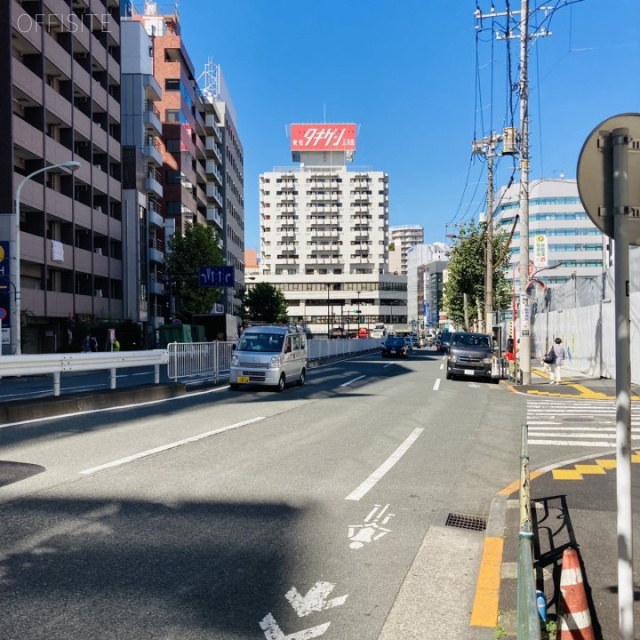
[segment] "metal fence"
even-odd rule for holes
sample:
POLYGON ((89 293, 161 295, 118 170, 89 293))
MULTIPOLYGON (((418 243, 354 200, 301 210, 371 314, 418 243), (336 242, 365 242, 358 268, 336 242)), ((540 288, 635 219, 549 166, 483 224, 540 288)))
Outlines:
MULTIPOLYGON (((168 348, 168 377, 174 381, 196 381, 211 380, 215 382, 228 378, 230 374, 230 366, 234 342, 226 342, 216 341, 200 343, 169 343, 168 348)), ((380 350, 382 339, 368 339, 315 339, 307 341, 309 363, 330 359, 380 350)))
POLYGON ((220 379, 228 378, 230 373, 230 366, 234 342, 214 341, 216 342, 192 343, 170 343, 167 348, 169 357, 168 366, 168 377, 175 381, 186 378, 197 379, 207 379, 216 382, 220 379))

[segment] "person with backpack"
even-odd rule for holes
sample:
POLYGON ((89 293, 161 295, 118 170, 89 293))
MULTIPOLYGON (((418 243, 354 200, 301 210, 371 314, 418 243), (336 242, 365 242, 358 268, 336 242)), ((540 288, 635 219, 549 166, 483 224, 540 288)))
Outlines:
POLYGON ((557 337, 554 342, 550 351, 549 355, 553 354, 553 370, 551 374, 552 378, 550 384, 561 384, 561 370, 565 357, 565 350, 562 344, 561 338, 557 337))

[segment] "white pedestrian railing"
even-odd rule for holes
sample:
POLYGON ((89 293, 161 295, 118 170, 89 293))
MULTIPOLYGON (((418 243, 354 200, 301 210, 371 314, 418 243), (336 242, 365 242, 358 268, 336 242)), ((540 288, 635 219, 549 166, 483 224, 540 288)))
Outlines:
POLYGON ((231 359, 235 342, 216 341, 201 343, 170 343, 167 348, 169 357, 168 368, 168 377, 175 382, 179 379, 189 378, 202 379, 213 379, 216 383, 220 378, 229 378, 231 359))
MULTIPOLYGON (((234 342, 215 342, 206 343, 170 343, 166 350, 132 351, 89 353, 37 354, 0 356, 0 377, 53 375, 53 395, 57 397, 61 393, 60 378, 62 373, 83 372, 105 370, 110 370, 110 389, 116 389, 116 373, 119 368, 154 367, 154 384, 160 384, 160 365, 167 365, 168 377, 175 382, 179 380, 212 380, 216 382, 229 377, 234 342)), ((310 362, 374 351, 380 348, 382 339, 314 339, 308 341, 308 358, 310 362)))
POLYGON ((169 360, 167 350, 152 350, 147 351, 47 354, 39 354, 0 356, 0 377, 39 375, 53 374, 53 396, 60 396, 60 377, 61 373, 81 372, 103 370, 110 370, 110 389, 116 389, 116 371, 121 368, 142 367, 154 366, 154 384, 160 384, 160 365, 166 365, 169 360))
MULTIPOLYGON (((174 381, 189 379, 194 380, 212 380, 216 382, 229 377, 231 360, 234 342, 225 342, 218 341, 203 343, 171 343, 167 346, 169 354, 168 377, 174 381)), ((316 339, 308 340, 308 360, 312 362, 330 358, 340 357, 377 350, 381 347, 382 339, 316 339)))

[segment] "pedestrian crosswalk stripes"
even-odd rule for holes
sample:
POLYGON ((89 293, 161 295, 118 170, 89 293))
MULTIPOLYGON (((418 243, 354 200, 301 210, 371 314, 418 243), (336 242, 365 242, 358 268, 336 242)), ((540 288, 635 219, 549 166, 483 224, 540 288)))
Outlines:
MULTIPOLYGON (((567 446, 609 448, 614 449, 616 445, 616 407, 614 401, 588 401, 581 399, 536 398, 527 401, 528 445, 551 446, 567 446)), ((632 403, 631 414, 632 441, 640 441, 640 408, 632 403)))

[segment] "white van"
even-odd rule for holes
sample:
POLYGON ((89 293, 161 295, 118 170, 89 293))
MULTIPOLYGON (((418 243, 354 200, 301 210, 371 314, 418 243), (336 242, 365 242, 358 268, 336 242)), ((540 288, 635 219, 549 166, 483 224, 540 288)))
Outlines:
POLYGON ((232 356, 230 372, 230 388, 235 391, 242 385, 253 385, 272 386, 280 393, 288 384, 295 382, 301 387, 305 383, 307 367, 307 338, 303 329, 294 326, 278 325, 258 325, 249 327, 245 330, 232 356))

